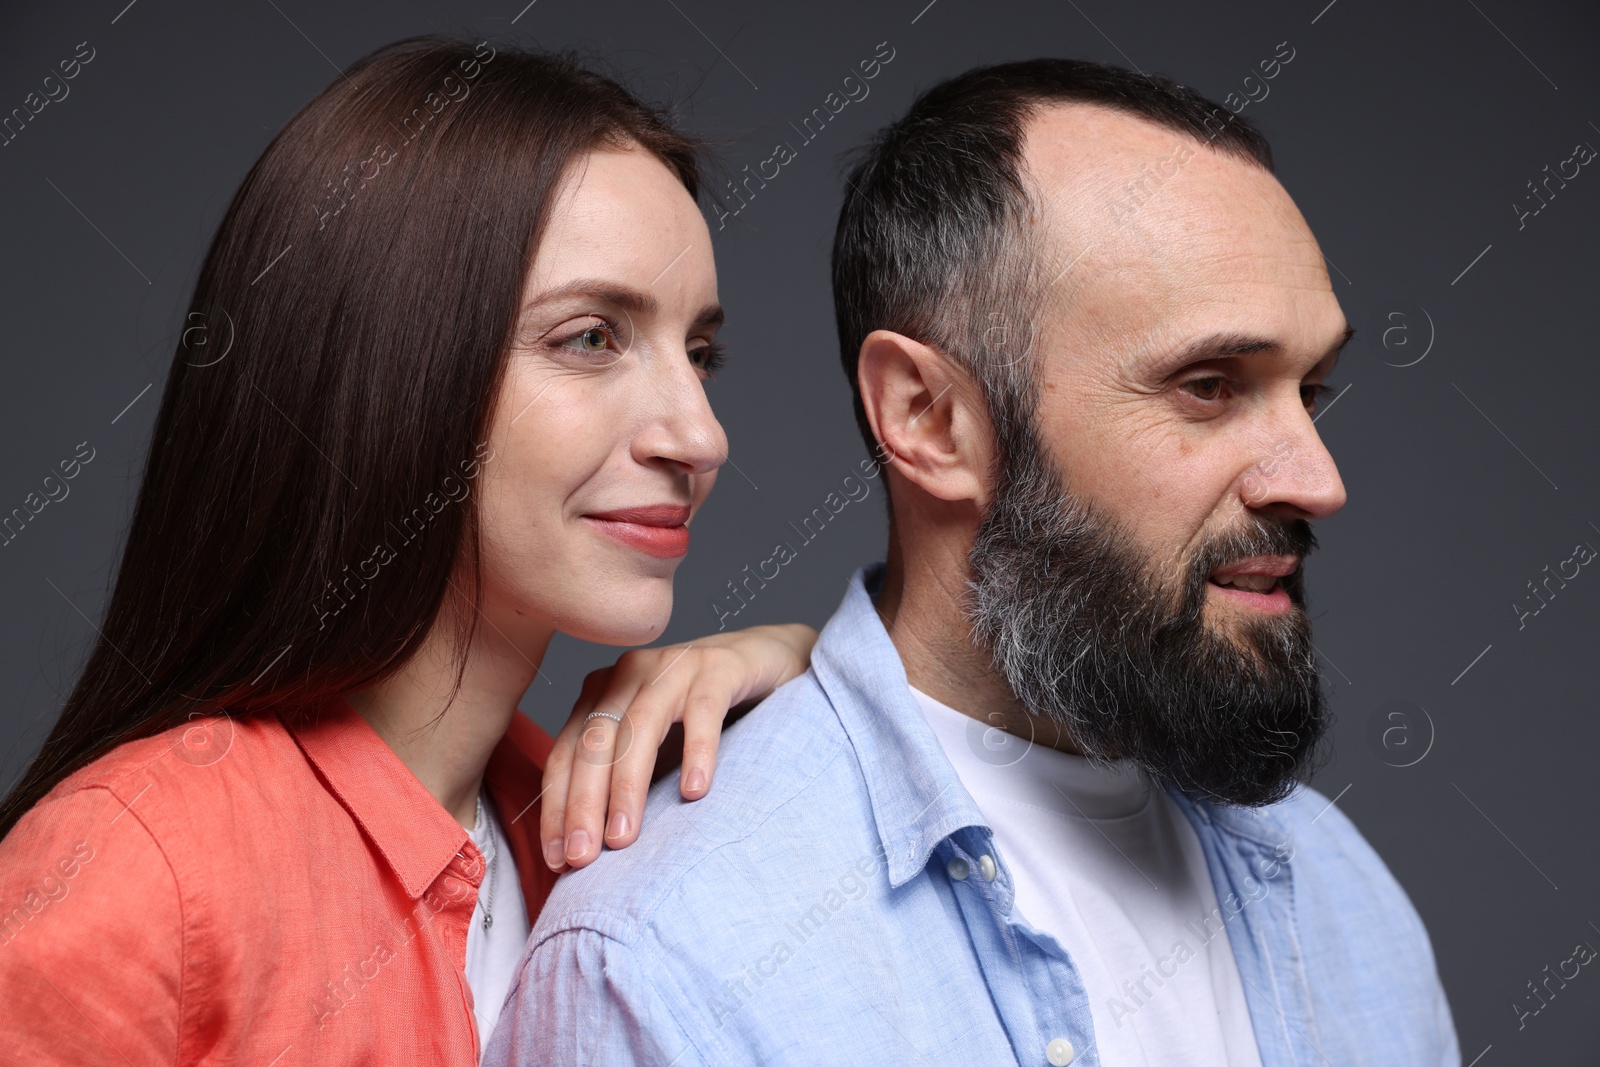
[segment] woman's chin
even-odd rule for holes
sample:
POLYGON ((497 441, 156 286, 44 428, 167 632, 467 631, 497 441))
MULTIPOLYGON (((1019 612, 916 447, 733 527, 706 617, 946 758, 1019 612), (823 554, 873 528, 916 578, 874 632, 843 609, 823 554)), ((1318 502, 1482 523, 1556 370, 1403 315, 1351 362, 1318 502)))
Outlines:
POLYGON ((569 615, 561 629, 570 636, 593 643, 616 646, 635 646, 648 644, 656 640, 667 627, 671 617, 672 599, 669 586, 666 597, 644 596, 633 598, 622 596, 609 598, 602 611, 592 611, 593 605, 586 605, 591 611, 569 615))

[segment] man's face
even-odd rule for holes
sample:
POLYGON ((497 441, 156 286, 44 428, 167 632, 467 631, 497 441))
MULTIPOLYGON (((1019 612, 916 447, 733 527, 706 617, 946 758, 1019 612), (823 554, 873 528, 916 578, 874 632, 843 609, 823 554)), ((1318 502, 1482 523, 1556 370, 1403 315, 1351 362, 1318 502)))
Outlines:
POLYGON ((1162 781, 1225 801, 1260 804, 1281 795, 1323 731, 1322 705, 1303 605, 1300 562, 1313 545, 1308 521, 1337 512, 1346 498, 1337 470, 1311 424, 1316 400, 1347 330, 1310 231, 1282 187, 1265 171, 1130 116, 1096 107, 1068 106, 1043 111, 1031 122, 1024 161, 1042 205, 1043 278, 1054 280, 1032 332, 1040 397, 1030 433, 999 443, 1005 472, 972 548, 975 630, 1025 704, 1066 724, 1084 752, 1132 759, 1162 781))

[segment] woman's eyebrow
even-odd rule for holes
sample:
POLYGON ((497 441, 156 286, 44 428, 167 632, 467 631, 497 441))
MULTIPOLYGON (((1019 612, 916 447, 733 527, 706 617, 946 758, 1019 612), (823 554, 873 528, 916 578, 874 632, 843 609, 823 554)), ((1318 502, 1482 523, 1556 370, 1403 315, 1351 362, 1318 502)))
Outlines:
POLYGON ((720 326, 725 320, 725 312, 720 304, 714 303, 705 306, 693 320, 692 328, 706 328, 720 326))
MULTIPOLYGON (((645 318, 659 314, 660 302, 650 293, 611 281, 596 279, 577 279, 537 294, 524 305, 524 311, 546 304, 577 296, 595 297, 621 308, 630 314, 645 318)), ((725 320, 725 313, 721 305, 714 302, 702 308, 691 322, 692 328, 702 328, 719 325, 725 320)))
POLYGON ((649 293, 610 281, 597 279, 577 279, 540 292, 524 303, 524 310, 576 296, 595 297, 615 305, 632 314, 647 316, 655 314, 659 309, 659 302, 649 293))

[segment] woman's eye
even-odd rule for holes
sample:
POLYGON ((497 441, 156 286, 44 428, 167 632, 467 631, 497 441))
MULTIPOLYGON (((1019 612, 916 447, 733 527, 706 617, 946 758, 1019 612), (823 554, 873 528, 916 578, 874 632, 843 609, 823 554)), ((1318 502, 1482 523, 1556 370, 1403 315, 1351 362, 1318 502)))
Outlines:
POLYGON ((726 357, 722 345, 712 343, 699 347, 690 349, 688 353, 691 362, 699 369, 705 370, 711 377, 725 365, 726 357))
POLYGON ((594 325, 563 343, 564 347, 574 348, 582 352, 591 354, 605 351, 609 347, 610 333, 604 325, 594 325))
POLYGON ((1194 380, 1184 383, 1184 388, 1189 389, 1196 398, 1206 401, 1219 399, 1223 388, 1226 384, 1226 379, 1219 377, 1209 377, 1194 380))

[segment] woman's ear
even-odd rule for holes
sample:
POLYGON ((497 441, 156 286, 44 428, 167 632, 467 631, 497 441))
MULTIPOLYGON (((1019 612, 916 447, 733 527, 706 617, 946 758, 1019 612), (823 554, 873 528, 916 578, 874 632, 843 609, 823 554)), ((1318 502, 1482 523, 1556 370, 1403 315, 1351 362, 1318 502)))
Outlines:
POLYGON ((857 375, 864 410, 881 450, 884 462, 931 496, 946 501, 970 500, 985 506, 992 439, 985 400, 972 378, 940 351, 897 332, 876 329, 865 338, 858 356, 857 375))

